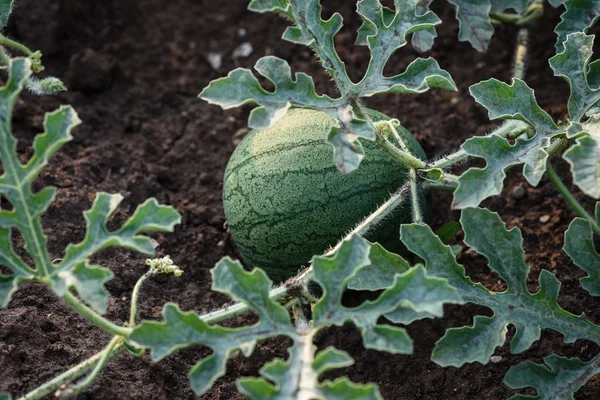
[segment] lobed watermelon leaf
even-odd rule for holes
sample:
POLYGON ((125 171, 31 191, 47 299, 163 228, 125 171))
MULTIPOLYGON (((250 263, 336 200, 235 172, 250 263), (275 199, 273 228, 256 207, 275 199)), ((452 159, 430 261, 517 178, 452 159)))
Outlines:
POLYGON ((531 125, 535 131, 535 135, 530 138, 518 137, 513 145, 505 138, 494 134, 483 137, 474 137, 465 141, 462 147, 468 154, 486 159, 487 164, 485 168, 471 168, 461 175, 458 181, 459 185, 454 194, 453 207, 461 209, 478 206, 484 199, 501 192, 506 174, 505 169, 513 165, 524 164, 523 173, 529 183, 536 186, 544 174, 548 157, 547 149, 553 136, 561 133, 561 129, 556 125, 550 116, 538 106, 532 89, 523 81, 515 78, 511 85, 492 79, 470 86, 470 92, 474 99, 486 108, 490 119, 507 118, 520 120, 531 125))
POLYGON ((14 0, 0 0, 0 28, 7 26, 9 17, 12 13, 14 5, 14 0))
POLYGON ((600 83, 598 79, 600 72, 600 64, 596 62, 590 63, 594 38, 583 33, 572 33, 567 36, 563 51, 550 59, 550 64, 556 75, 564 78, 569 82, 570 88, 568 107, 571 124, 568 129, 567 134, 572 137, 576 135, 576 143, 564 153, 563 158, 569 162, 575 183, 584 193, 595 198, 600 198, 600 115, 589 114, 592 108, 600 99, 600 83))
POLYGON ((513 396, 508 400, 523 400, 527 399, 550 400, 567 400, 574 399, 575 392, 579 389, 589 380, 596 375, 600 373, 600 356, 588 362, 584 362, 577 358, 566 358, 553 354, 543 359, 547 366, 527 361, 517 366, 513 366, 505 376, 504 382, 510 387, 514 389, 529 387, 533 387, 537 389, 537 396, 533 396, 517 395, 513 396))
POLYGON ((469 208, 462 211, 461 222, 465 236, 465 242, 489 260, 490 266, 506 282, 508 289, 504 292, 491 292, 481 285, 473 283, 465 274, 464 268, 457 263, 450 247, 444 245, 427 225, 404 225, 401 229, 401 237, 406 246, 426 262, 428 274, 447 279, 450 284, 457 289, 463 300, 488 307, 493 311, 493 317, 475 316, 474 326, 449 329, 436 345, 432 357, 433 361, 443 366, 460 366, 469 362, 487 363, 496 348, 505 342, 508 324, 516 326, 516 332, 511 341, 511 353, 519 353, 527 349, 540 337, 541 329, 552 329, 564 334, 565 342, 570 343, 578 339, 588 339, 600 344, 600 327, 590 322, 584 315, 576 316, 562 309, 557 302, 561 283, 549 272, 543 269, 539 278, 540 290, 532 294, 527 287, 528 267, 525 263, 521 232, 516 228, 508 230, 497 214, 484 209, 469 208))
POLYGON ((561 21, 554 30, 557 35, 556 49, 557 53, 564 49, 563 43, 568 39, 568 35, 575 32, 579 32, 586 33, 597 21, 600 16, 600 0, 551 0, 550 3, 556 8, 564 3, 565 11, 561 16, 561 21))
POLYGON ((378 243, 372 243, 369 255, 369 264, 364 267, 359 269, 354 276, 348 283, 348 288, 355 290, 367 290, 371 291, 380 290, 389 287, 392 283, 396 274, 404 273, 410 269, 409 263, 399 255, 390 252, 378 243))
POLYGON ((395 0, 395 11, 382 6, 379 0, 360 0, 356 8, 363 21, 358 33, 358 43, 368 45, 371 53, 369 68, 360 82, 354 84, 347 74, 345 64, 340 58, 335 48, 334 38, 342 26, 343 22, 341 15, 335 12, 328 21, 322 19, 322 8, 319 0, 255 0, 250 3, 250 9, 259 12, 274 12, 286 15, 293 23, 283 34, 283 39, 293 43, 308 46, 319 56, 323 66, 333 79, 340 93, 340 97, 336 99, 316 94, 313 80, 307 74, 297 73, 293 79, 290 67, 285 61, 271 56, 260 59, 255 66, 257 72, 275 84, 275 89, 272 93, 264 89, 250 70, 240 68, 233 71, 226 77, 212 82, 199 96, 205 100, 226 109, 247 104, 259 105, 250 113, 249 126, 255 129, 266 129, 282 117, 291 106, 311 108, 329 113, 336 122, 329 135, 328 141, 333 147, 337 168, 344 173, 350 173, 358 167, 364 155, 364 150, 358 139, 375 140, 375 128, 358 103, 359 97, 367 97, 380 93, 421 93, 435 87, 456 91, 456 86, 449 74, 440 68, 436 60, 419 58, 409 65, 405 72, 391 77, 383 76, 384 68, 393 53, 405 45, 409 34, 429 29, 441 22, 432 12, 422 10, 414 0, 395 0))
POLYGON ((491 4, 489 0, 447 0, 456 7, 456 17, 459 22, 459 41, 469 41, 475 49, 481 52, 485 52, 487 48, 494 31, 490 18, 491 4))
POLYGON ((313 258, 312 265, 315 281, 322 287, 324 295, 313 307, 312 322, 305 321, 300 311, 296 310, 294 324, 287 310, 269 297, 272 283, 262 270, 245 271, 240 263, 224 257, 212 271, 214 290, 226 294, 245 305, 260 318, 254 325, 237 328, 227 328, 216 325, 211 326, 194 312, 182 312, 175 304, 167 304, 163 310, 164 322, 144 322, 135 330, 130 338, 135 344, 151 349, 153 359, 159 359, 181 348, 199 344, 212 348, 212 354, 198 363, 189 374, 193 390, 198 396, 206 392, 218 377, 225 373, 225 364, 229 356, 238 348, 248 357, 252 352, 258 340, 284 335, 292 339, 293 344, 288 350, 288 361, 276 360, 267 364, 261 369, 259 378, 242 378, 237 384, 240 391, 254 399, 297 399, 306 398, 351 399, 356 398, 381 399, 375 384, 357 385, 344 378, 333 381, 320 381, 319 376, 328 370, 351 365, 353 361, 348 354, 330 347, 318 353, 312 339, 320 330, 333 325, 341 325, 350 320, 362 331, 364 345, 369 348, 401 354, 412 353, 412 342, 405 330, 379 323, 380 317, 396 310, 405 310, 430 316, 441 316, 445 303, 461 303, 460 296, 444 279, 429 277, 421 266, 396 275, 392 285, 384 290, 378 298, 353 308, 347 308, 341 304, 343 291, 359 270, 371 264, 371 253, 374 260, 389 257, 356 234, 343 243, 333 255, 313 258))
MULTIPOLYGON (((565 243, 563 249, 568 256, 573 260, 574 264, 589 274, 580 280, 581 286, 593 296, 600 296, 600 257, 595 248, 592 227, 590 222, 582 218, 575 218, 570 224, 568 229, 565 233, 565 243)), ((597 207, 597 213, 596 217, 598 217, 598 204, 597 207)))
POLYGON ((0 177, 0 193, 13 207, 9 210, 0 210, 0 263, 12 271, 11 275, 0 275, 0 306, 6 306, 20 283, 34 279, 47 283, 57 295, 64 296, 68 290, 73 289, 78 293, 80 298, 98 312, 102 313, 106 311, 108 295, 104 285, 113 275, 111 271, 100 266, 93 266, 88 263, 88 258, 104 248, 121 246, 147 254, 154 253, 151 239, 140 234, 150 232, 171 231, 181 218, 171 207, 161 206, 151 199, 139 207, 134 216, 115 232, 109 232, 104 225, 122 198, 118 195, 99 194, 93 208, 85 214, 89 226, 84 241, 78 245, 68 247, 65 257, 58 267, 53 264, 53 258, 47 248, 47 239, 42 230, 41 217, 53 201, 57 189, 48 186, 34 193, 32 185, 49 160, 64 144, 72 139, 71 130, 81 122, 71 106, 62 106, 56 111, 46 115, 44 121, 44 132, 35 138, 33 144, 33 154, 27 163, 23 164, 16 153, 17 139, 10 133, 10 123, 15 102, 31 74, 31 60, 27 58, 16 58, 9 61, 9 75, 6 85, 0 89, 0 159, 4 172, 0 177), (33 261, 34 266, 30 266, 12 250, 11 242, 13 229, 17 229, 25 241, 25 249, 33 261))

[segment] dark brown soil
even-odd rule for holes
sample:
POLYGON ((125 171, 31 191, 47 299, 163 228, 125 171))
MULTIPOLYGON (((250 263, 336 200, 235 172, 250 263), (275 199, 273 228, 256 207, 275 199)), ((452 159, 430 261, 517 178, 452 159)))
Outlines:
MULTIPOLYGON (((59 187, 57 200, 44 219, 52 256, 60 258, 67 244, 81 240, 84 233, 83 213, 99 190, 126 196, 114 222, 124 221, 137 204, 152 196, 177 208, 184 218, 174 234, 157 236, 160 254, 169 254, 186 271, 183 280, 164 276, 145 283, 140 300, 140 317, 159 320, 163 303, 177 301, 182 309, 203 312, 221 307, 228 299, 210 291, 210 268, 224 255, 236 256, 236 250, 227 232, 221 204, 222 173, 236 142, 246 131, 247 108, 225 111, 198 100, 196 96, 210 81, 239 66, 250 67, 259 58, 270 53, 289 60, 294 69, 314 75, 318 90, 333 93, 331 85, 308 49, 279 40, 287 23, 276 16, 246 12, 247 1, 172 0, 39 1, 19 0, 7 34, 43 51, 48 73, 64 78, 72 91, 56 97, 40 98, 25 94, 16 109, 14 124, 24 158, 29 153, 32 136, 42 129, 43 113, 67 102, 75 107, 84 123, 74 131, 75 140, 64 147, 41 177, 42 183, 59 187), (249 58, 232 59, 232 50, 246 40, 255 48, 249 58), (206 59, 209 52, 221 53, 224 64, 215 72, 206 59)), ((459 368, 442 368, 428 360, 433 346, 447 328, 471 323, 474 315, 490 311, 470 305, 447 307, 447 318, 414 323, 408 328, 416 343, 414 356, 393 356, 363 349, 359 333, 351 326, 326 331, 317 338, 320 346, 333 344, 353 354, 357 364, 339 372, 358 382, 377 382, 385 399, 503 399, 515 393, 501 382, 508 368, 525 360, 538 361, 552 353, 589 359, 600 352, 597 345, 583 341, 565 345, 560 334, 544 331, 542 338, 523 354, 511 355, 506 345, 496 352, 503 360, 486 365, 474 364, 459 368)), ((416 136, 430 156, 450 151, 471 135, 483 135, 495 126, 467 94, 469 85, 491 77, 509 79, 516 30, 499 26, 487 54, 476 53, 468 44, 457 42, 457 27, 450 8, 437 9, 444 22, 431 55, 452 74, 460 89, 455 93, 435 90, 419 96, 382 96, 369 100, 367 105, 401 119, 416 136)), ((8 309, 0 311, 0 390, 22 395, 100 350, 110 338, 77 315, 40 284, 26 284, 15 295, 8 309)), ((592 321, 600 322, 600 302, 583 291, 576 280, 584 275, 561 251, 564 232, 574 215, 545 179, 538 188, 529 188, 515 168, 509 175, 506 193, 485 203, 510 225, 522 228, 533 290, 541 268, 554 272, 563 283, 560 305, 575 313, 585 312, 592 321), (511 192, 518 186, 525 186, 527 197, 518 201, 511 192)), ((151 363, 147 355, 139 358, 124 354, 109 364, 92 387, 79 397, 93 399, 193 399, 186 373, 208 350, 196 347, 175 354, 158 363, 151 363)), ((557 118, 565 118, 568 86, 553 75, 546 61, 553 54, 555 37, 552 31, 559 14, 551 10, 531 31, 528 83, 535 88, 539 104, 557 118)), ((112 269, 117 277, 107 285, 111 295, 108 317, 120 324, 127 320, 130 295, 135 281, 145 270, 142 257, 125 251, 105 251, 93 260, 112 269)), ((286 340, 272 339, 260 344, 249 360, 237 355, 228 363, 228 373, 203 399, 241 399, 234 386, 235 378, 256 374, 265 361, 286 356, 286 340)), ((348 25, 338 39, 339 49, 355 78, 367 67, 367 50, 351 47, 359 21, 351 1, 325 1, 327 14, 340 9, 348 25)), ((473 278, 499 290, 503 283, 487 267, 484 259, 466 251, 459 258, 473 278)), ((437 195, 433 226, 459 218, 459 212, 449 211, 450 195, 437 195)), ((417 54, 408 47, 394 57, 393 71, 401 71, 417 54)), ((578 392, 577 399, 599 398, 600 381, 594 380, 578 392)), ((566 175, 567 164, 558 163, 562 175, 566 175)), ((584 204, 591 210, 593 201, 585 199, 584 204)), ((250 320, 242 316, 237 323, 250 320)))

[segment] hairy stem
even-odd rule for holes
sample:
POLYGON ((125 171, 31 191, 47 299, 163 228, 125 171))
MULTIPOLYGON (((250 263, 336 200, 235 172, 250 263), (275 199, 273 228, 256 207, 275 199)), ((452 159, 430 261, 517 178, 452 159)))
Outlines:
POLYGON ((25 55, 30 56, 34 54, 28 47, 22 44, 12 40, 8 38, 1 34, 0 35, 0 45, 7 46, 18 50, 25 54, 25 55))
POLYGON ((426 168, 427 164, 422 160, 412 155, 396 131, 392 121, 382 121, 374 124, 376 128, 376 142, 380 147, 383 150, 389 154, 393 158, 399 161, 410 168, 426 168), (393 135, 396 139, 402 148, 399 148, 389 141, 386 136, 393 135))
POLYGON ((423 219, 419 199, 418 184, 417 173, 415 169, 410 169, 409 176, 411 196, 413 222, 417 224, 423 223, 423 219))
POLYGON ((109 334, 118 336, 129 337, 134 330, 131 328, 120 326, 113 323, 95 312, 84 304, 71 293, 68 290, 62 297, 66 302, 72 306, 75 310, 89 321, 109 334))
POLYGON ((549 162, 547 164, 547 173, 549 178, 563 197, 576 213, 576 214, 590 222, 593 229, 597 234, 600 234, 600 228, 593 217, 589 214, 581 204, 573 195, 559 177, 554 169, 549 162))
POLYGON ((91 371, 102 358, 106 357, 106 361, 113 359, 124 351, 126 347, 124 342, 120 342, 114 346, 108 354, 107 353, 108 348, 105 349, 65 372, 18 399, 19 400, 35 400, 40 399, 54 392, 64 385, 69 383, 91 371))
MULTIPOLYGON (((490 135, 496 135, 502 137, 513 137, 518 133, 519 135, 532 129, 530 125, 524 122, 516 120, 509 120, 488 134, 490 135)), ((444 169, 451 168, 467 160, 470 156, 467 152, 462 149, 445 156, 429 164, 429 168, 437 168, 444 169)))
POLYGON ((108 361, 111 357, 115 348, 121 343, 123 343, 123 337, 119 336, 115 336, 109 343, 100 359, 96 364, 94 368, 90 374, 81 382, 74 386, 68 393, 69 397, 76 395, 89 386, 93 383, 108 361))
POLYGON ((139 278, 135 285, 132 293, 130 309, 130 314, 129 327, 133 328, 136 325, 137 305, 140 289, 143 283, 146 279, 150 273, 146 273, 139 278))

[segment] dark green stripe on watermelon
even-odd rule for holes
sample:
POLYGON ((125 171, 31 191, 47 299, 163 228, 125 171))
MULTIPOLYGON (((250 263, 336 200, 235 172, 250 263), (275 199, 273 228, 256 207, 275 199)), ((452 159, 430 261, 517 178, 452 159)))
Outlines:
MULTIPOLYGON (((335 167, 332 146, 325 141, 334 120, 324 112, 304 109, 291 109, 284 118, 267 130, 250 132, 237 147, 229 161, 225 174, 223 193, 225 215, 233 238, 245 262, 251 267, 259 267, 265 270, 276 283, 293 275, 315 255, 321 254, 340 239, 366 216, 375 210, 398 188, 407 181, 408 171, 403 165, 392 159, 373 142, 363 141, 365 156, 358 169, 347 175, 341 174, 335 167)), ((398 234, 399 224, 411 221, 410 209, 408 205, 380 225, 366 239, 379 242, 391 251, 397 250, 399 245, 398 234)), ((415 139, 410 136, 403 138, 413 153, 424 160, 425 154, 415 139)), ((372 112, 371 117, 375 120, 385 119, 383 114, 372 112)))

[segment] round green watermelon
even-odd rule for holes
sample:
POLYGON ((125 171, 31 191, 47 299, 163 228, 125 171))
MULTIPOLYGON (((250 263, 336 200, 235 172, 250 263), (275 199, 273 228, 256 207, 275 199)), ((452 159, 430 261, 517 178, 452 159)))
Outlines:
MULTIPOLYGON (((223 192, 224 212, 234 241, 247 265, 264 269, 275 282, 280 282, 296 274, 300 267, 307 264, 313 256, 321 254, 334 245, 368 215, 378 208, 390 195, 408 180, 408 169, 382 151, 374 142, 362 141, 365 155, 358 169, 346 175, 338 171, 334 163, 333 148, 326 140, 334 121, 326 112, 304 109, 292 109, 269 129, 251 131, 238 146, 231 157, 225 172, 223 192)), ((411 222, 410 201, 366 237, 370 241, 378 241, 390 251, 398 251, 401 247, 399 236, 399 224, 411 222)), ((409 135, 402 137, 413 154, 425 160, 425 154, 416 140, 409 135)), ((382 114, 369 110, 370 117, 376 120, 388 119, 382 114)))

